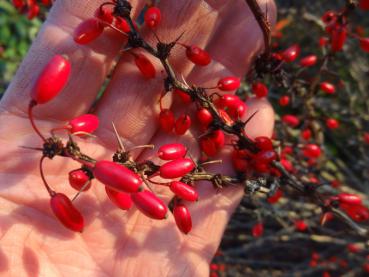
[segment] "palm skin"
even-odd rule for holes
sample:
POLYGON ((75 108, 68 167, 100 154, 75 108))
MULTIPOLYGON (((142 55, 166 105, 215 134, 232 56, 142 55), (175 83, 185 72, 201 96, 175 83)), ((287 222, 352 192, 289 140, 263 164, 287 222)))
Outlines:
MULTIPOLYGON (((52 214, 49 205, 49 197, 41 181, 38 166, 40 153, 23 149, 18 146, 41 146, 41 141, 31 128, 26 114, 30 90, 43 66, 55 53, 66 54, 72 62, 72 75, 66 88, 54 101, 35 108, 36 123, 45 135, 53 127, 63 125, 65 121, 88 111, 125 40, 124 36, 108 29, 98 40, 87 46, 79 46, 74 43, 71 34, 80 21, 92 16, 95 10, 104 1, 57 0, 47 20, 0 104, 0 201, 1 209, 0 232, 0 273, 5 276, 92 276, 207 276, 210 261, 219 245, 224 229, 232 213, 242 197, 242 189, 237 187, 227 188, 217 194, 208 182, 197 183, 200 201, 189 206, 192 215, 193 229, 188 235, 184 235, 176 228, 172 215, 165 220, 157 221, 149 219, 134 208, 127 212, 115 208, 107 198, 103 185, 94 180, 92 188, 76 200, 76 205, 85 217, 85 228, 82 234, 73 233, 62 226, 52 214)), ((242 76, 254 55, 261 50, 263 43, 261 31, 243 0, 226 1, 220 0, 185 0, 177 1, 163 0, 159 5, 163 15, 163 21, 156 32, 163 41, 173 41, 182 31, 186 31, 181 42, 206 47, 214 60, 210 66, 203 68, 195 67, 185 59, 181 46, 175 47, 170 59, 176 71, 183 75, 188 82, 206 87, 213 86, 220 77, 231 75, 242 76)), ((162 90, 163 78, 158 61, 153 60, 158 69, 157 79, 147 81, 138 73, 130 55, 123 53, 114 72, 106 92, 94 111, 101 120, 96 139, 78 140, 81 150, 96 159, 109 159, 117 147, 111 124, 113 120, 126 147, 151 143, 157 145, 175 141, 185 142, 194 158, 199 156, 196 139, 200 133, 193 131, 180 138, 157 131, 158 98, 162 90)), ((64 158, 57 157, 52 160, 46 160, 45 167, 46 178, 53 189, 72 197, 75 192, 68 184, 67 172, 78 167, 77 162, 64 158)), ((257 110, 257 115, 247 126, 247 133, 252 137, 271 134, 273 126, 273 111, 265 100, 250 100, 246 118, 257 110)), ((206 167, 209 171, 232 174, 227 155, 228 149, 217 158, 223 159, 223 164, 206 167)), ((270 17, 274 16, 275 6, 271 0, 259 0, 260 5, 267 7, 270 17)), ((153 151, 133 151, 134 157, 138 159, 153 158, 153 151)), ((156 193, 166 201, 172 196, 167 189, 155 188, 156 193)), ((137 0, 131 1, 135 16, 146 2, 137 0)), ((147 30, 143 32, 148 42, 155 43, 153 35, 147 30)), ((175 111, 187 110, 174 100, 175 111)), ((163 102, 167 108, 173 102, 170 95, 163 102)))

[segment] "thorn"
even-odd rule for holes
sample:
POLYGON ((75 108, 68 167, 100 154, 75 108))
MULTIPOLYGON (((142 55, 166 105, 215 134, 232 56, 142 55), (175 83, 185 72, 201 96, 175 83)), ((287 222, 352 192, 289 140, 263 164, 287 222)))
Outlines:
POLYGON ((43 151, 43 148, 37 147, 22 146, 17 146, 21 148, 30 150, 43 151))
POLYGON ((244 126, 246 126, 251 120, 258 112, 258 110, 256 111, 244 122, 244 126))
POLYGON ((113 121, 112 120, 112 124, 116 138, 120 149, 121 150, 125 152, 126 152, 125 149, 124 145, 118 132, 113 121))

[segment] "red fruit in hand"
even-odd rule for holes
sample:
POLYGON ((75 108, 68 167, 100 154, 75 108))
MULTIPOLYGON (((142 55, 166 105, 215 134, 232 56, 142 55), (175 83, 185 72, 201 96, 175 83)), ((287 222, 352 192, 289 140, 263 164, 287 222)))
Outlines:
POLYGON ((192 99, 190 95, 183 91, 178 89, 174 89, 174 94, 178 95, 181 99, 183 103, 188 104, 192 102, 192 99))
POLYGON ((130 194, 124 192, 120 192, 112 189, 106 186, 105 185, 105 190, 110 200, 119 208, 123 210, 127 210, 130 209, 133 204, 133 202, 130 194))
POLYGON ((69 78, 71 70, 71 66, 69 60, 64 57, 60 55, 56 55, 51 59, 40 74, 32 91, 31 94, 32 99, 38 103, 36 104, 43 104, 51 100, 58 95, 65 86, 69 78))
POLYGON ((135 63, 138 68, 143 76, 148 79, 150 79, 155 78, 156 74, 156 71, 154 66, 151 62, 145 55, 141 54, 134 54, 135 58, 135 63))
POLYGON ((191 172, 195 167, 195 166, 194 162, 190 159, 186 158, 181 158, 166 163, 161 166, 159 171, 162 178, 168 179, 172 179, 182 177, 187 174, 191 172))
POLYGON ((259 136, 254 139, 254 141, 257 147, 261 150, 273 150, 273 146, 272 142, 270 138, 265 136, 259 136))
POLYGON ((198 200, 198 194, 196 190, 191 186, 185 183, 178 181, 172 181, 170 184, 170 190, 179 197, 184 200, 193 202, 198 200))
POLYGON ((249 152, 248 151, 243 149, 241 150, 239 150, 235 149, 232 153, 232 164, 235 170, 239 172, 245 172, 247 171, 249 167, 249 163, 248 159, 251 157, 249 152))
POLYGON ((167 144, 160 147, 157 154, 160 159, 165 160, 173 160, 178 159, 184 157, 187 151, 187 149, 183 144, 177 143, 173 143, 171 144, 167 144))
POLYGON ((133 202, 140 211, 147 216, 151 218, 160 220, 166 218, 167 214, 167 207, 164 202, 153 193, 152 192, 147 190, 143 190, 143 191, 135 193, 134 192, 131 196, 133 202))
POLYGON ((175 118, 174 114, 171 110, 167 109, 164 109, 160 112, 159 117, 159 124, 162 130, 163 130, 168 133, 170 133, 172 132, 175 125, 175 118))
POLYGON ((336 12, 329 10, 327 11, 323 14, 323 15, 321 19, 322 19, 322 20, 325 24, 329 24, 336 20, 337 16, 336 12))
POLYGON ((201 150, 207 155, 210 156, 215 156, 223 147, 225 143, 225 138, 224 134, 221 130, 217 130, 201 138, 199 142, 201 150))
POLYGON ((90 18, 80 23, 77 27, 74 32, 74 41, 79 44, 87 44, 91 42, 100 36, 104 29, 104 25, 98 20, 95 18, 90 18))
POLYGON ((95 17, 96 17, 105 23, 110 24, 112 24, 114 17, 112 13, 112 10, 105 6, 101 6, 103 7, 99 7, 95 12, 95 17))
POLYGON ((75 189, 79 191, 85 186, 86 187, 82 190, 84 191, 87 191, 91 186, 91 182, 90 178, 87 173, 83 170, 82 169, 78 169, 69 172, 69 182, 71 186, 75 189), (88 185, 85 184, 89 183, 88 184, 88 185))
POLYGON ((99 124, 99 120, 98 117, 92 114, 84 114, 70 121, 69 122, 70 130, 71 134, 80 132, 87 133, 92 133, 97 129, 99 124))
POLYGON ((230 94, 226 94, 222 96, 215 102, 215 103, 218 108, 226 110, 226 111, 232 118, 237 119, 242 117, 245 113, 247 109, 246 105, 238 96, 230 94))
POLYGON ((123 32, 128 34, 131 30, 129 25, 127 21, 124 19, 120 17, 116 18, 116 19, 114 23, 114 26, 123 32))
POLYGON ((30 21, 31 20, 36 17, 37 17, 40 11, 40 7, 36 4, 32 4, 29 8, 28 10, 27 17, 30 21))
POLYGON ((211 61, 211 58, 209 54, 204 50, 198 47, 198 46, 193 45, 191 46, 185 46, 186 48, 186 54, 187 58, 195 64, 200 66, 204 66, 208 65, 211 61))
POLYGON ((257 237, 255 238, 262 236, 264 232, 264 227, 263 223, 259 222, 255 224, 252 228, 252 233, 253 237, 257 237))
POLYGON ((173 210, 173 213, 176 224, 180 231, 181 231, 186 234, 191 231, 192 227, 192 221, 190 213, 188 209, 185 205, 181 204, 176 204, 173 210))
POLYGON ((301 137, 306 140, 309 140, 311 138, 312 134, 311 130, 309 129, 304 129, 301 133, 301 137))
POLYGON ((213 120, 213 117, 209 110, 204 108, 201 108, 197 110, 196 116, 201 125, 206 128, 213 120))
POLYGON ((317 56, 315 55, 310 55, 305 57, 300 60, 300 65, 303 67, 309 67, 315 65, 317 61, 317 56))
POLYGON ((73 231, 79 232, 83 231, 84 224, 84 220, 81 214, 74 206, 71 200, 65 195, 61 193, 57 193, 52 195, 50 201, 50 205, 52 210, 54 214, 65 227, 73 231))
POLYGON ((191 119, 189 115, 183 114, 176 120, 175 125, 175 133, 178 135, 184 135, 189 129, 191 125, 191 119))
POLYGON ((322 82, 320 85, 320 89, 326 93, 329 94, 334 94, 336 90, 335 86, 331 83, 327 82, 322 82))
POLYGON ((237 90, 240 86, 240 79, 236 77, 230 76, 231 77, 226 77, 219 80, 218 83, 217 87, 221 90, 224 91, 230 91, 237 90))
POLYGON ((283 50, 282 56, 284 61, 288 63, 292 62, 299 56, 300 52, 300 47, 296 44, 294 45, 293 45, 284 51, 283 50))
POLYGON ((254 95, 258 98, 266 97, 268 94, 268 89, 265 84, 264 84, 261 82, 255 82, 252 86, 252 90, 254 95))
POLYGON ((93 169, 93 173, 96 179, 105 185, 115 190, 130 193, 136 192, 141 189, 142 181, 140 177, 135 173, 124 166, 111 161, 103 160, 104 161, 99 161, 95 163, 95 167, 93 169))
POLYGON ((146 25, 150 28, 154 28, 159 25, 159 24, 161 20, 161 14, 160 9, 159 9, 156 7, 152 7, 148 8, 144 15, 144 20, 146 25))

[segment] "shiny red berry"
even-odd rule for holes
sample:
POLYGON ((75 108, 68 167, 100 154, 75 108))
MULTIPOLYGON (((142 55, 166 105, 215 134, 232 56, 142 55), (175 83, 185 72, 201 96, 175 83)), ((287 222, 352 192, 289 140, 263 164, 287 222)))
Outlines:
POLYGON ((252 86, 252 90, 254 95, 258 98, 266 97, 268 94, 268 89, 265 84, 264 84, 261 82, 255 82, 252 86))
POLYGON ((78 169, 69 172, 69 182, 71 186, 75 189, 79 191, 84 187, 83 191, 87 191, 91 186, 91 183, 90 178, 87 173, 83 170, 82 169, 78 169), (86 186, 87 182, 89 184, 86 186))
POLYGON ((290 102, 290 97, 286 95, 282 96, 279 98, 279 105, 282 106, 287 106, 290 102))
POLYGON ((170 190, 180 198, 184 200, 193 202, 198 200, 198 194, 194 187, 191 186, 185 183, 178 181, 172 181, 170 184, 170 190))
POLYGON ((129 193, 118 191, 112 189, 106 186, 105 185, 105 190, 110 200, 110 201, 114 203, 114 205, 123 210, 127 210, 130 209, 133 204, 133 202, 129 193))
POLYGON ((308 158, 316 158, 320 157, 321 153, 321 149, 318 145, 314 144, 308 144, 304 146, 303 151, 303 155, 308 158))
POLYGON ((181 204, 176 204, 173 210, 173 213, 176 224, 180 231, 186 234, 190 232, 192 228, 192 221, 190 213, 188 209, 185 205, 181 204))
POLYGON ((157 27, 160 23, 161 19, 161 12, 159 8, 155 7, 151 7, 149 8, 148 8, 144 15, 144 19, 145 23, 149 28, 153 28, 157 27))
POLYGON ((282 56, 284 61, 288 63, 293 62, 299 56, 300 52, 300 46, 296 44, 290 47, 282 52, 282 56))
POLYGON ((329 94, 334 94, 336 90, 335 86, 331 83, 327 82, 322 82, 320 85, 320 89, 326 93, 329 94))
POLYGON ((71 65, 68 59, 60 55, 56 55, 51 59, 40 74, 32 91, 31 94, 32 99, 38 103, 36 104, 43 104, 51 100, 59 94, 66 85, 70 75, 71 71, 71 65))
POLYGON ((209 54, 204 50, 198 47, 198 46, 193 45, 191 46, 185 46, 186 48, 186 54, 187 58, 195 64, 201 66, 205 66, 211 63, 211 58, 209 54))
POLYGON ((189 129, 191 125, 191 120, 190 116, 186 114, 183 114, 176 120, 175 125, 175 133, 178 135, 184 135, 189 129))
POLYGON ((257 238, 263 235, 264 231, 264 224, 260 222, 256 223, 252 228, 252 236, 256 238, 257 238))
POLYGON ((224 91, 230 91, 237 90, 240 86, 240 78, 231 76, 230 77, 226 77, 219 80, 218 83, 217 87, 221 90, 224 91))
POLYGON ((140 53, 138 54, 134 54, 135 58, 135 63, 141 73, 145 78, 150 79, 155 78, 156 74, 156 70, 154 66, 148 58, 144 55, 140 53))
POLYGON ((291 127, 297 127, 300 123, 300 121, 297 116, 288 114, 289 115, 285 115, 282 117, 282 121, 286 124, 291 127))
POLYGON ((337 129, 339 126, 339 121, 335 119, 331 118, 328 118, 326 121, 326 126, 330 129, 337 129))
POLYGON ((158 157, 163 160, 173 160, 178 159, 184 157, 187 151, 187 149, 183 144, 179 143, 172 143, 170 144, 166 144, 160 147, 157 153, 158 157))
POLYGON ((162 178, 168 179, 172 179, 182 177, 187 174, 191 172, 195 167, 195 166, 194 162, 190 159, 186 158, 178 158, 180 159, 173 160, 166 163, 161 166, 159 171, 162 178))
POLYGON ((90 18, 80 23, 75 30, 74 33, 73 37, 75 42, 79 44, 87 44, 91 42, 100 36, 104 29, 104 25, 98 20, 95 18, 90 18))
POLYGON ((143 190, 143 191, 131 194, 131 197, 133 202, 140 211, 147 216, 151 218, 160 220, 166 218, 168 209, 164 202, 153 193, 152 192, 147 190, 143 190))
POLYGON ((175 125, 175 118, 174 114, 171 110, 167 109, 164 109, 160 112, 159 117, 159 124, 162 130, 163 130, 168 133, 170 133, 172 132, 175 125))
POLYGON ((78 232, 82 232, 84 227, 84 220, 81 214, 75 207, 70 199, 65 195, 61 193, 57 193, 52 195, 50 201, 50 205, 52 210, 54 214, 65 227, 73 231, 78 232))
POLYGON ((72 134, 81 132, 84 133, 92 133, 97 129, 99 125, 99 121, 98 117, 92 114, 85 114, 80 116, 73 119, 74 120, 69 121, 68 126, 70 127, 70 131, 72 134))
POLYGON ((316 55, 310 55, 305 57, 300 60, 300 65, 303 67, 310 67, 315 65, 317 61, 318 60, 316 55))
POLYGON ((199 142, 201 150, 208 156, 215 156, 224 146, 225 142, 225 138, 224 134, 221 130, 217 130, 205 136, 201 137, 199 142))
POLYGON ((204 108, 201 108, 197 110, 196 115, 197 118, 200 123, 203 127, 207 128, 209 124, 213 121, 213 117, 211 113, 208 109, 204 108))

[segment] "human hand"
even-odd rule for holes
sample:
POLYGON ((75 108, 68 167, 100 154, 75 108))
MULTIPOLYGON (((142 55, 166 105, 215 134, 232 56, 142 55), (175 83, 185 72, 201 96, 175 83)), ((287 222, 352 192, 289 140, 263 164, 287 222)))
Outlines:
MULTIPOLYGON (((209 264, 220 242, 225 226, 243 194, 242 188, 226 188, 217 194, 208 182, 196 183, 200 198, 197 203, 189 205, 194 229, 187 235, 183 235, 177 228, 171 215, 166 220, 156 221, 148 218, 134 208, 127 212, 117 209, 107 198, 103 185, 94 180, 92 188, 77 199, 76 206, 84 216, 86 222, 84 232, 76 234, 64 228, 52 214, 49 205, 49 197, 42 184, 38 169, 40 153, 23 149, 18 146, 41 146, 41 141, 32 130, 26 114, 32 87, 43 67, 54 54, 66 54, 72 63, 72 75, 67 86, 59 96, 49 103, 35 108, 36 122, 44 134, 52 128, 88 111, 126 38, 112 30, 107 31, 96 41, 86 46, 76 45, 72 38, 73 31, 80 21, 92 16, 95 10, 104 1, 57 0, 47 20, 0 104, 0 178, 1 182, 0 193, 1 217, 0 271, 12 276, 75 276, 119 276, 208 276, 209 264)), ((182 48, 175 47, 170 57, 175 69, 189 82, 206 87, 211 86, 221 77, 231 75, 243 77, 251 60, 263 47, 262 33, 244 0, 234 0, 231 5, 226 0, 190 1, 174 1, 164 0, 159 5, 163 15, 163 20, 157 32, 161 40, 169 42, 185 31, 182 41, 206 48, 213 58, 212 64, 204 68, 198 68, 184 58, 182 48)), ((100 119, 100 126, 95 134, 97 138, 78 142, 84 152, 97 159, 109 159, 117 146, 110 122, 114 122, 127 148, 150 143, 159 146, 169 142, 179 141, 186 144, 195 159, 199 156, 196 139, 200 134, 192 130, 182 137, 157 132, 158 97, 162 91, 164 73, 150 81, 144 80, 138 72, 129 55, 123 54, 114 72, 106 92, 94 111, 100 119)), ((246 118, 258 110, 256 115, 246 128, 249 136, 271 135, 273 126, 273 111, 265 100, 249 100, 246 118)), ((54 190, 71 196, 76 192, 67 185, 67 172, 78 167, 77 162, 64 158, 57 157, 50 161, 46 161, 45 171, 47 180, 54 190)), ((208 171, 233 174, 228 157, 229 151, 224 150, 220 157, 224 164, 208 166, 208 171)), ((275 7, 271 0, 261 0, 260 5, 267 6, 271 21, 274 21, 275 7)), ((167 202, 173 196, 164 188, 155 188, 156 194, 167 202)), ((152 156, 153 151, 134 151, 135 158, 141 160, 152 156)), ((131 1, 136 17, 146 1, 131 1)), ((145 36, 149 42, 155 43, 155 37, 146 29, 145 36)), ((174 100, 174 110, 179 111, 186 109, 174 100)), ((172 101, 169 96, 164 99, 164 105, 169 106, 172 101)), ((159 69, 158 61, 152 60, 159 69)))

